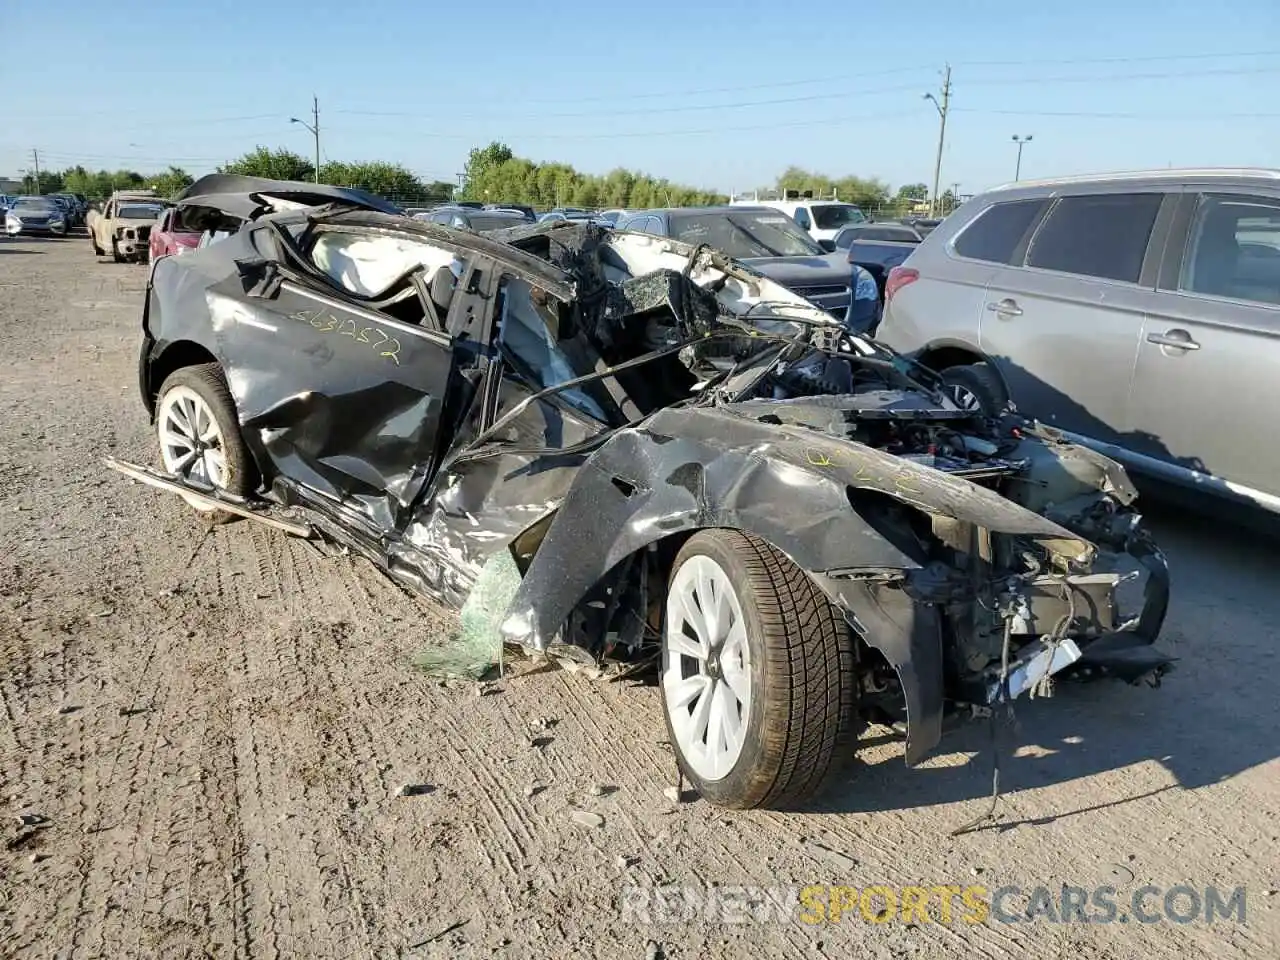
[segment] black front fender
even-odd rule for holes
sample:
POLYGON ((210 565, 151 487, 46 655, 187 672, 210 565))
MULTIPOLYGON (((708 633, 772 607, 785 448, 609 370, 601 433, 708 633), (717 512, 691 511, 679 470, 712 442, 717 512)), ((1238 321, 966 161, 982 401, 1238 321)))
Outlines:
POLYGON ((838 476, 799 467, 760 445, 712 444, 703 440, 659 434, 651 429, 619 430, 580 470, 527 570, 502 626, 504 640, 544 651, 587 591, 624 558, 666 537, 706 528, 735 528, 766 540, 807 571, 862 569, 901 571, 915 569, 919 563, 889 542, 851 507, 847 486, 838 476))

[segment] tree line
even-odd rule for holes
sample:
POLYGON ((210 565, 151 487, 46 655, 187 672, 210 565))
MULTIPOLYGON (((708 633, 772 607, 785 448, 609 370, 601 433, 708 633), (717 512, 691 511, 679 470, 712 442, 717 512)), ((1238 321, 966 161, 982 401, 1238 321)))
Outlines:
MULTIPOLYGON (((580 172, 566 162, 541 163, 515 155, 505 143, 495 142, 471 150, 459 186, 445 181, 424 180, 405 167, 391 162, 325 162, 319 168, 320 183, 359 188, 406 205, 439 203, 454 199, 526 204, 541 208, 560 206, 642 209, 663 206, 697 206, 728 202, 728 196, 621 168, 600 175, 580 172)), ((162 197, 175 197, 195 180, 179 166, 151 174, 132 170, 92 171, 77 165, 60 171, 41 171, 39 185, 40 193, 72 192, 100 201, 119 189, 150 188, 162 197)), ((845 200, 872 209, 926 198, 928 189, 923 183, 905 185, 893 196, 887 183, 879 179, 853 176, 834 177, 792 166, 762 190, 812 191, 814 197, 845 200)), ((259 147, 219 167, 218 172, 308 182, 317 178, 314 163, 289 150, 259 147)), ((28 174, 24 181, 25 192, 36 192, 35 178, 28 174)))

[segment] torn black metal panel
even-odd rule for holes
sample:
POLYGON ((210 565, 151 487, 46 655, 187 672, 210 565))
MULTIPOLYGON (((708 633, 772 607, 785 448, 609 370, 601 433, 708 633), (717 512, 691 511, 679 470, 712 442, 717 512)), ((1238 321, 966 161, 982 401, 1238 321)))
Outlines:
POLYGON ((643 428, 618 430, 582 467, 527 572, 503 629, 507 639, 539 650, 546 649, 568 615, 593 584, 631 553, 670 535, 711 527, 737 528, 764 538, 807 570, 866 568, 891 571, 914 569, 918 563, 889 542, 851 508, 844 483, 811 467, 800 467, 773 456, 767 441, 736 428, 741 421, 720 414, 722 437, 686 437, 677 435, 690 410, 656 415, 643 428))
POLYGON ((925 758, 941 739, 945 702, 945 661, 943 647, 942 616, 937 606, 914 598, 900 583, 875 583, 814 575, 814 579, 832 601, 841 607, 862 639, 881 653, 898 675, 907 711, 907 739, 905 762, 912 767, 925 758))
POLYGON ((711 445, 758 446, 761 454, 785 461, 800 470, 823 476, 848 487, 878 491, 926 512, 969 522, 996 532, 1033 537, 1071 561, 1086 562, 1094 555, 1091 544, 1062 527, 1017 505, 992 490, 883 451, 828 434, 782 424, 766 423, 738 412, 738 404, 725 404, 716 408, 664 409, 651 420, 648 427, 657 434, 670 433, 711 445))
POLYGON ((428 498, 418 507, 402 536, 404 544, 444 558, 477 575, 485 559, 558 507, 580 470, 586 455, 558 455, 554 450, 574 447, 607 429, 605 425, 551 400, 534 401, 510 422, 503 435, 513 451, 544 448, 552 451, 546 455, 511 453, 454 463, 457 454, 466 450, 488 419, 516 406, 533 394, 531 389, 519 381, 504 376, 491 410, 486 411, 483 404, 473 404, 428 498))
POLYGON ((239 266, 256 262, 250 230, 183 258, 182 269, 168 269, 161 260, 152 279, 149 324, 154 362, 163 366, 165 351, 176 344, 195 344, 220 363, 237 406, 245 439, 266 482, 281 475, 356 510, 381 530, 394 528, 397 516, 416 499, 431 469, 454 358, 447 338, 287 281, 279 286, 273 298, 247 294, 239 266))

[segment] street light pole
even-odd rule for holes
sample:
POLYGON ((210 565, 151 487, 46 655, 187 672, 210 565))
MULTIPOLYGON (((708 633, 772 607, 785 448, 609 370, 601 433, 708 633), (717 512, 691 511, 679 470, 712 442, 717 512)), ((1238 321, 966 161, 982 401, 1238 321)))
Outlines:
POLYGON ((320 144, 318 98, 313 95, 313 123, 309 124, 299 118, 291 117, 289 122, 300 124, 313 134, 314 142, 314 151, 315 155, 314 166, 314 182, 320 184, 320 159, 321 155, 320 144))
POLYGON ((938 204, 938 193, 940 182, 940 175, 951 89, 951 71, 948 63, 944 72, 944 81, 941 92, 941 101, 932 92, 924 94, 924 99, 931 101, 939 113, 940 119, 940 126, 930 207, 930 213, 936 216, 938 204))
POLYGON ((1020 180, 1020 171, 1022 152, 1024 146, 1033 140, 1033 135, 1028 135, 1022 138, 1015 134, 1012 137, 1012 141, 1017 144, 1017 158, 1015 172, 1015 181, 1020 180))

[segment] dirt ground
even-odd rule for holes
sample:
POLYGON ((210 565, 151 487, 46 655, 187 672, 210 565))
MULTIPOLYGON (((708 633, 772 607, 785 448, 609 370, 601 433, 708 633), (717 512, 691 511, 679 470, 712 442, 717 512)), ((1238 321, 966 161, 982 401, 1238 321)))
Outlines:
POLYGON ((153 464, 156 452, 135 384, 144 267, 97 261, 85 239, 0 241, 0 796, 6 847, 0 854, 0 955, 27 958, 233 957, 952 957, 1276 957, 1280 952, 1280 738, 1277 727, 1278 541, 1154 507, 1152 523, 1173 564, 1174 598, 1163 645, 1183 661, 1162 687, 1063 686, 1052 700, 1018 704, 1019 729, 1004 732, 1001 826, 951 838, 950 831, 984 810, 992 765, 986 724, 968 724, 945 741, 942 754, 913 772, 901 764, 901 744, 873 736, 850 771, 803 814, 731 813, 663 797, 675 774, 653 688, 550 672, 501 681, 485 692, 422 675, 409 659, 448 615, 386 582, 371 567, 245 522, 206 529, 177 498, 128 482, 100 465, 105 454, 153 464), (623 910, 633 887, 670 886, 940 885, 1117 887, 1121 903, 1142 885, 1246 888, 1247 919, 1148 924, 867 922, 854 911, 838 923, 726 922, 623 910), (598 812, 602 826, 575 823, 574 811, 598 812))

